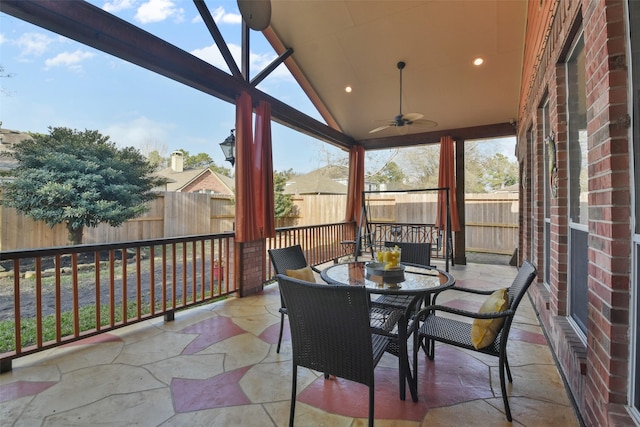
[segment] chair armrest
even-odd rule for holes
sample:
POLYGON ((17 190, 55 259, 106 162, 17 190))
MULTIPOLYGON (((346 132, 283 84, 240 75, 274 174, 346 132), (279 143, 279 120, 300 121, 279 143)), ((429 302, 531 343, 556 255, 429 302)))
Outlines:
POLYGON ((420 320, 422 320, 432 313, 439 311, 445 312, 468 318, 480 319, 484 319, 505 318, 514 315, 514 311, 510 309, 501 312, 481 313, 473 312, 442 305, 430 305, 419 311, 416 316, 416 327, 420 320))
POLYGON ((388 309, 377 307, 370 307, 370 323, 372 332, 381 335, 389 337, 394 337, 395 335, 393 332, 404 313, 400 310, 388 309))
POLYGON ((454 287, 449 288, 434 294, 432 298, 432 303, 435 304, 438 296, 439 295, 443 292, 453 290, 469 293, 481 295, 488 295, 492 294, 495 290, 483 290, 470 288, 466 288, 457 286, 452 286, 454 287))
POLYGON ((470 293, 484 295, 489 295, 496 291, 494 290, 482 290, 478 289, 461 287, 457 286, 453 286, 453 287, 446 289, 449 290, 455 290, 470 293))

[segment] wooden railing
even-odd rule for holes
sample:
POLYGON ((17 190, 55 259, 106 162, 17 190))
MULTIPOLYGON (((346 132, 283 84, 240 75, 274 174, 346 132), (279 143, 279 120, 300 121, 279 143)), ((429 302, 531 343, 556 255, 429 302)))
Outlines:
MULTIPOLYGON (((350 248, 343 246, 340 242, 346 240, 353 240, 355 235, 355 222, 342 222, 338 223, 301 227, 290 227, 280 228, 276 230, 276 237, 272 239, 267 239, 266 245, 268 249, 285 247, 297 244, 300 244, 305 254, 307 261, 310 265, 317 265, 336 260, 341 257, 348 254, 350 248)), ((267 255, 266 259, 267 265, 265 271, 265 281, 273 279, 274 274, 272 265, 267 255)))
MULTIPOLYGON (((173 318, 175 311, 211 301, 235 293, 238 289, 233 273, 234 233, 217 234, 94 245, 84 245, 0 252, 0 307, 0 372, 11 370, 12 359, 109 331, 154 317, 164 316, 168 320, 173 318)), ((311 264, 317 265, 337 258, 345 253, 339 241, 353 237, 355 224, 343 222, 316 226, 279 228, 276 238, 267 240, 267 249, 301 243, 311 264)), ((270 262, 266 256, 265 281, 272 277, 270 262)))
POLYGON ((434 224, 402 223, 392 223, 372 222, 370 225, 372 233, 372 243, 374 247, 382 247, 386 241, 410 242, 421 243, 431 243, 432 251, 431 258, 444 258, 447 244, 444 231, 434 224))
POLYGON ((0 261, 5 271, 0 278, 1 333, 0 372, 11 370, 11 361, 15 358, 105 332, 160 315, 172 320, 175 311, 213 300, 236 292, 236 282, 233 276, 233 233, 95 245, 83 245, 42 249, 0 252, 0 261))
MULTIPOLYGON (((0 372, 9 371, 15 358, 109 331, 148 319, 163 316, 168 320, 173 319, 176 311, 230 295, 238 291, 233 271, 234 233, 217 234, 94 245, 84 245, 0 252, 0 360, 0 372)), ((314 226, 278 228, 276 237, 266 241, 266 250, 300 243, 310 264, 317 265, 336 260, 348 253, 350 249, 339 242, 354 239, 355 225, 352 221, 314 226)), ((384 224, 397 232, 401 229, 418 231, 420 224, 384 224)), ((272 280, 274 274, 269 259, 266 255, 264 281, 272 280)), ((425 231, 414 235, 403 235, 403 239, 425 237, 425 231)))

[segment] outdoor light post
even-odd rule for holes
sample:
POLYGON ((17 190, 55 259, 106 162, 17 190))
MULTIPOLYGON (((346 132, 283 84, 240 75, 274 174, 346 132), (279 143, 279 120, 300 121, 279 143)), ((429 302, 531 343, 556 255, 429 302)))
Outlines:
POLYGON ((225 160, 230 162, 233 168, 235 161, 235 138, 234 133, 235 129, 231 129, 231 133, 220 145, 221 148, 225 156, 225 160))

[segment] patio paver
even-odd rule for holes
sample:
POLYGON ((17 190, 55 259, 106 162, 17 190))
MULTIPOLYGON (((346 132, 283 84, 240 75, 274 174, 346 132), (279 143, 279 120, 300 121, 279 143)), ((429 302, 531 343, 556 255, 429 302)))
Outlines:
MULTIPOLYGON (((290 336, 286 330, 280 355, 276 353, 280 301, 277 284, 267 285, 261 294, 241 299, 234 298, 177 313, 173 322, 165 322, 160 317, 96 337, 15 360, 13 371, 0 375, 0 417, 3 425, 28 426, 110 425, 177 426, 287 426, 291 381, 291 357, 290 336)), ((495 358, 442 345, 437 345, 435 361, 428 361, 422 353, 419 363, 419 402, 399 401, 397 394, 397 359, 386 354, 376 370, 376 426, 446 426, 450 425, 575 426, 579 423, 529 300, 525 299, 521 305, 510 335, 509 354, 514 383, 508 386, 514 421, 510 424, 504 416, 495 358)), ((366 424, 368 401, 366 387, 341 379, 324 380, 323 374, 300 368, 298 374, 298 402, 296 408, 296 426, 353 426, 366 424)), ((496 287, 508 285, 516 273, 515 267, 475 264, 450 268, 459 285, 496 287)), ((481 300, 470 298, 461 299, 458 292, 445 292, 438 300, 458 307, 477 308, 481 300)))

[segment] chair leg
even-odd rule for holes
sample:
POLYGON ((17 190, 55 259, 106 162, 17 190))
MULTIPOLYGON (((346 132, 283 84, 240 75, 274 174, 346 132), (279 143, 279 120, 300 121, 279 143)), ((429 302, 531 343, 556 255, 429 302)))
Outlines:
POLYGON ((508 361, 507 355, 505 353, 504 358, 504 364, 506 369, 507 377, 510 383, 514 382, 513 381, 511 373, 510 368, 508 361))
POLYGON ((417 394, 418 370, 418 353, 421 346, 422 341, 419 335, 420 335, 418 331, 414 334, 413 349, 413 375, 412 379, 414 383, 414 387, 416 391, 416 398, 417 394))
POLYGON ((294 427, 295 410, 297 386, 297 366, 294 362, 292 372, 292 391, 291 400, 290 415, 289 426, 294 427))
POLYGON ((400 398, 403 402, 406 398, 406 374, 405 369, 406 371, 405 361, 403 361, 403 358, 401 354, 400 354, 398 358, 399 364, 399 386, 400 398))
POLYGON ((431 339, 426 339, 424 345, 424 350, 429 360, 434 360, 435 354, 435 340, 431 339))
POLYGON ((501 389, 506 416, 509 422, 513 421, 509 405, 506 387, 505 380, 505 357, 502 353, 499 358, 500 381, 501 389))
POLYGON ((372 383, 369 387, 369 427, 373 427, 374 425, 374 386, 372 383))
POLYGON ((277 353, 281 352, 280 351, 282 338, 283 334, 284 320, 284 313, 281 313, 281 321, 279 335, 277 349, 277 353))

